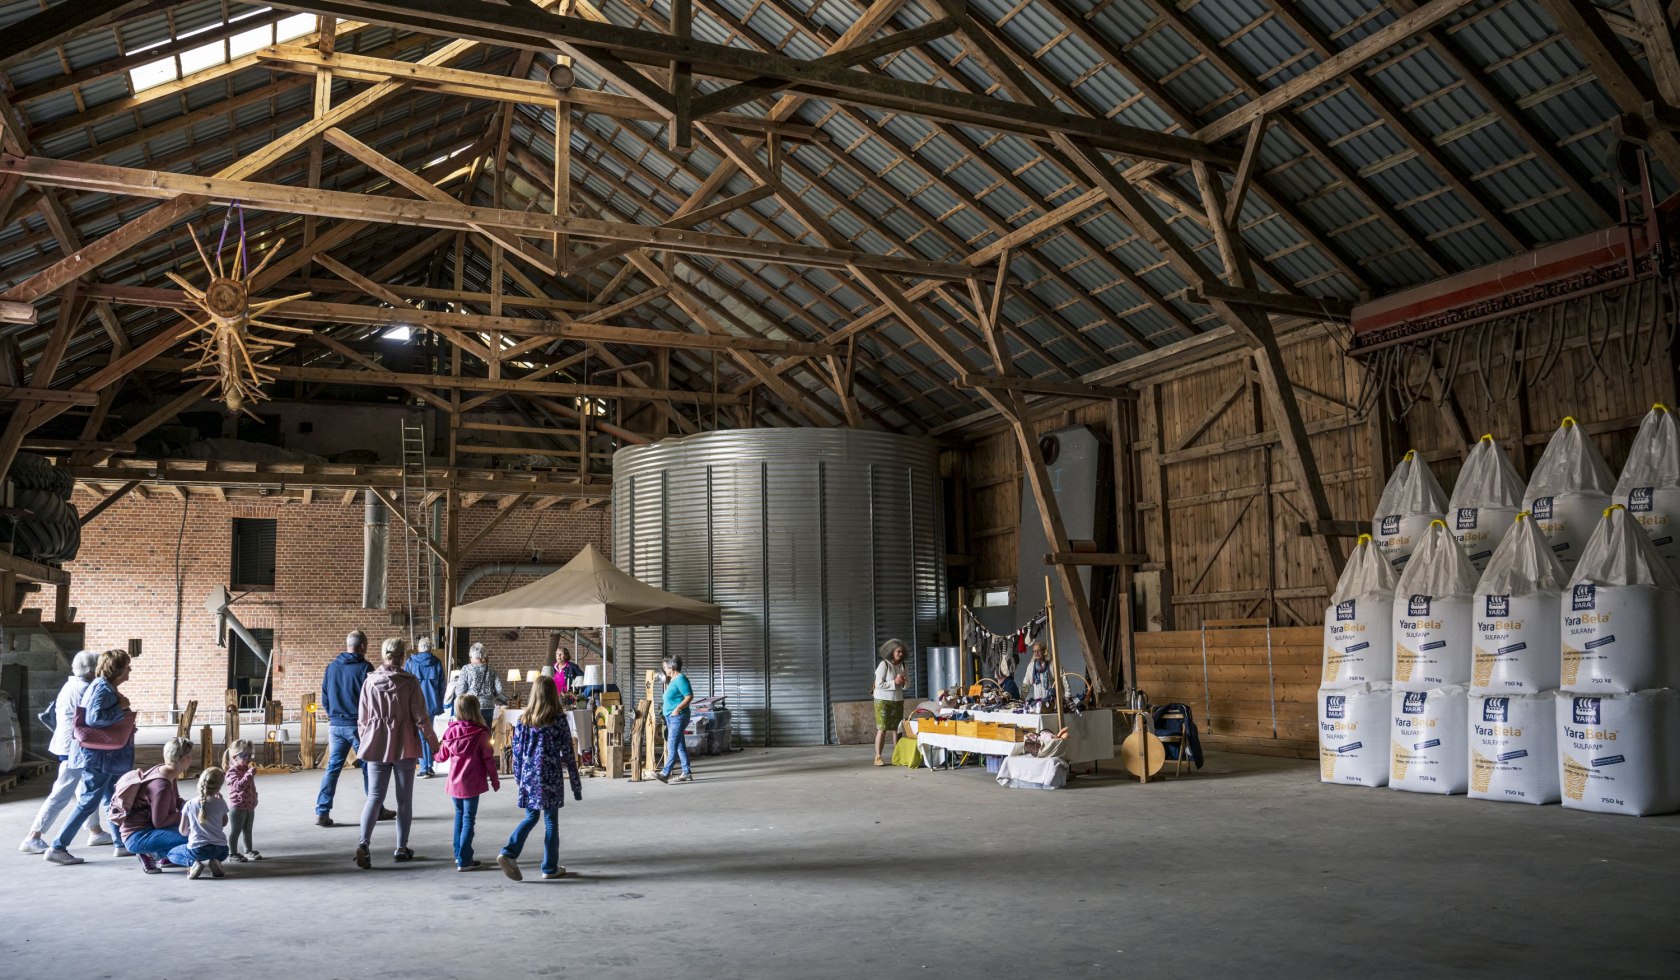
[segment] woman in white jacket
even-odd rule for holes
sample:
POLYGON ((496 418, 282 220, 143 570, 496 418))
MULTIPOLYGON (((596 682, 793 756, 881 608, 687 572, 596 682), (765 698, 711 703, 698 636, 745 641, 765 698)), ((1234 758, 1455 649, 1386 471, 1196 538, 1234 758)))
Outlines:
MULTIPOLYGON (((49 848, 44 833, 76 796, 82 770, 69 765, 74 731, 75 713, 83 694, 91 683, 99 654, 83 650, 72 660, 72 672, 58 694, 54 706, 55 725, 48 749, 59 761, 56 779, 19 849, 23 853, 42 854, 49 848)), ((100 814, 96 809, 90 818, 88 846, 101 846, 113 843, 113 838, 104 828, 100 814)))

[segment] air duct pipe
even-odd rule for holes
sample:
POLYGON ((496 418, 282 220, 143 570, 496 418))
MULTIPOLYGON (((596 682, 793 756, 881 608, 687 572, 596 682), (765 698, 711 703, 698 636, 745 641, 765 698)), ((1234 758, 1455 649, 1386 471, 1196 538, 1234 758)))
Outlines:
POLYGON ((365 492, 364 523, 364 583, 362 605, 364 609, 385 609, 387 604, 389 529, 389 511, 371 488, 365 492))

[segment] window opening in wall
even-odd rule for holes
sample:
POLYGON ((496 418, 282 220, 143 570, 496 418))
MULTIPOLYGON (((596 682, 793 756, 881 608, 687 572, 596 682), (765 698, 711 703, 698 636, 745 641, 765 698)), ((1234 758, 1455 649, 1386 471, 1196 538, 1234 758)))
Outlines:
MULTIPOLYGON (((261 710, 266 671, 262 657, 248 646, 237 634, 229 630, 226 637, 228 658, 228 688, 237 691, 240 711, 261 710)), ((268 651, 272 651, 274 643, 274 629, 249 629, 250 634, 268 651)))
POLYGON ((232 525, 231 566, 229 587, 234 592, 273 591, 275 584, 276 546, 276 520, 261 518, 233 518, 232 525))
POLYGON ((1008 588, 981 589, 972 593, 970 598, 971 608, 986 608, 1003 607, 1012 605, 1012 590, 1008 588))

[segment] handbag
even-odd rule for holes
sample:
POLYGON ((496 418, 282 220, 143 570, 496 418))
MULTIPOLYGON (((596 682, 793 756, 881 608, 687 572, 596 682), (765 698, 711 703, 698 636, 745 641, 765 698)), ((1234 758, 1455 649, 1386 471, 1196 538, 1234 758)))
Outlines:
POLYGON ((74 722, 74 740, 85 749, 107 751, 125 748, 134 735, 137 715, 133 710, 126 711, 121 719, 106 728, 87 725, 84 707, 77 707, 74 722))
POLYGON ((58 718, 56 698, 54 702, 36 716, 38 722, 49 731, 56 733, 58 718))

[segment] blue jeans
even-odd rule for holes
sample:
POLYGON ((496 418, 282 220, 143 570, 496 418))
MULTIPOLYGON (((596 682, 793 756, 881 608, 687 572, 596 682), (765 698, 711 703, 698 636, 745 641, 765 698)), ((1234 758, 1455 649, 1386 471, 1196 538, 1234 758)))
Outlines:
POLYGON ((419 763, 419 771, 422 773, 429 773, 433 772, 433 752, 431 743, 423 738, 421 740, 421 749, 422 753, 419 763))
POLYGON ((544 874, 551 874, 558 870, 558 807, 541 810, 527 809, 526 815, 512 833, 501 852, 512 858, 518 858, 529 835, 540 817, 544 823, 544 849, 541 869, 544 874))
POLYGON ((473 845, 476 818, 480 797, 476 796, 469 798, 454 798, 454 821, 453 836, 455 861, 458 867, 470 866, 474 862, 473 845))
MULTIPOLYGON (((329 726, 329 758, 327 768, 322 778, 316 806, 317 814, 323 816, 330 814, 333 804, 339 776, 349 752, 353 748, 359 749, 359 735, 356 726, 329 726)), ((367 790, 367 770, 364 765, 362 772, 365 794, 367 790)))
POLYGON ((225 861, 229 856, 229 848, 224 845, 205 844, 194 847, 184 843, 171 849, 167 856, 171 863, 185 867, 200 861, 225 861))
POLYGON ((691 775, 690 761, 684 733, 691 717, 691 712, 684 710, 667 715, 667 741, 665 762, 660 774, 668 776, 675 762, 680 758, 682 775, 691 775))
POLYGON ((135 832, 126 836, 123 845, 132 853, 138 855, 150 855, 158 857, 168 857, 173 850, 187 844, 187 838, 172 826, 167 828, 152 828, 135 832))
MULTIPOLYGON (((98 810, 100 806, 109 804, 119 774, 111 774, 90 770, 83 770, 80 787, 74 808, 57 835, 50 844, 54 849, 65 849, 80 830, 85 821, 98 810)), ((115 842, 120 846, 123 842, 121 831, 113 820, 111 828, 115 842)))

